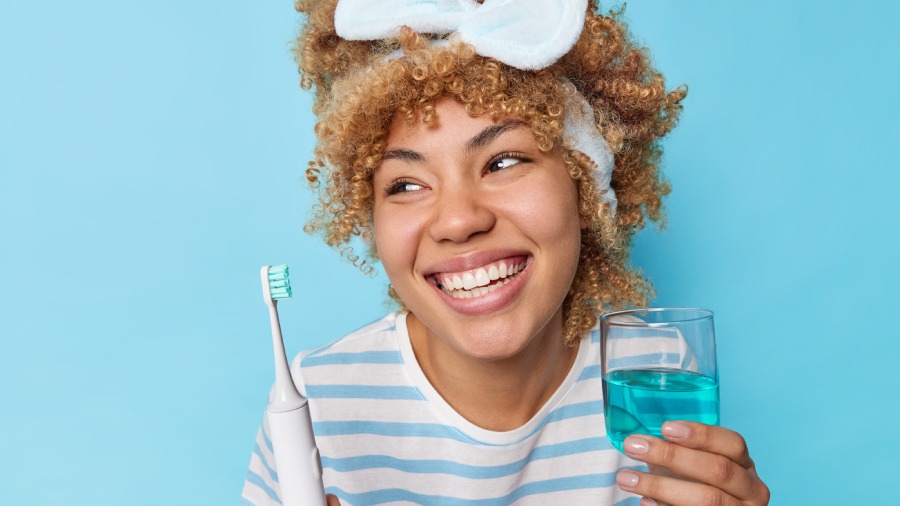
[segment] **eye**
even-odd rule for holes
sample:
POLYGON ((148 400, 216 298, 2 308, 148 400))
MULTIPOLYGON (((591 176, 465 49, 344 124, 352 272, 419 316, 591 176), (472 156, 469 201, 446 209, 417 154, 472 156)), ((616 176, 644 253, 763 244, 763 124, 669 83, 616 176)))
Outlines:
POLYGON ((425 188, 421 185, 405 179, 400 179, 389 184, 385 190, 385 194, 389 196, 400 193, 406 193, 420 190, 425 188))
POLYGON ((486 172, 496 172, 530 160, 521 153, 503 153, 493 158, 488 164, 486 168, 486 172))

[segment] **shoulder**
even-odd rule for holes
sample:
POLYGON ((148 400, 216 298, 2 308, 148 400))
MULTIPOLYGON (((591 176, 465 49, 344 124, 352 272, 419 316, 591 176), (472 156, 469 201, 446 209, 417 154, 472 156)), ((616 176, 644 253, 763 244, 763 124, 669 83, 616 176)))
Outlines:
POLYGON ((302 352, 295 357, 291 366, 303 368, 326 361, 340 360, 341 354, 370 352, 388 349, 396 349, 396 339, 397 321, 401 313, 397 312, 392 312, 379 319, 360 328, 328 344, 302 352))
POLYGON ((376 364, 396 364, 403 363, 398 343, 398 320, 404 315, 399 312, 392 312, 379 319, 360 328, 328 344, 299 353, 292 361, 291 370, 298 387, 303 394, 305 384, 315 383, 317 378, 331 375, 340 370, 342 375, 360 367, 376 364))

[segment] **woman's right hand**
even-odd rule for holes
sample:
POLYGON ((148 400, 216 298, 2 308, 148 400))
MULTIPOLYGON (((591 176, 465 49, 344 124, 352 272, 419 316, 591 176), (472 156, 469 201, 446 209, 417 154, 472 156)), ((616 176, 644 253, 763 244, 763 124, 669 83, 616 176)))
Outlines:
POLYGON ((341 504, 339 500, 336 496, 332 494, 328 494, 326 497, 327 506, 341 506, 341 504))

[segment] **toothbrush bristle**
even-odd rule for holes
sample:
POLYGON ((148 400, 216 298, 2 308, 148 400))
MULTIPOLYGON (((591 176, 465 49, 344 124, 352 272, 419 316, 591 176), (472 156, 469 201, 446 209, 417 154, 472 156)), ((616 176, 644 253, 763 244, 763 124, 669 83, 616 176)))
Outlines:
POLYGON ((292 294, 289 279, 289 270, 287 265, 283 264, 282 265, 270 267, 268 270, 268 277, 269 287, 272 299, 283 299, 290 298, 292 294))

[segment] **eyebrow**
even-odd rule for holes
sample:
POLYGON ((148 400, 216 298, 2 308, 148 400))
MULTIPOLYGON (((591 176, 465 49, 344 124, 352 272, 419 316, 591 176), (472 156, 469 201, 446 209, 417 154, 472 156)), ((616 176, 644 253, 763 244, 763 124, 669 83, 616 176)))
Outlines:
MULTIPOLYGON (((465 149, 469 154, 487 145, 501 135, 510 130, 528 126, 524 121, 516 119, 510 119, 494 125, 487 127, 467 141, 465 145, 465 149)), ((423 154, 409 149, 399 148, 386 151, 382 156, 382 161, 394 159, 410 162, 425 162, 427 159, 423 154)))
POLYGON ((396 159, 411 162, 423 162, 426 160, 425 156, 418 152, 407 149, 401 149, 394 149, 386 151, 382 156, 382 161, 392 159, 396 159))
POLYGON ((486 128, 466 142, 465 148, 467 152, 471 153, 488 144, 504 133, 510 130, 527 126, 524 121, 516 119, 510 119, 486 128))

